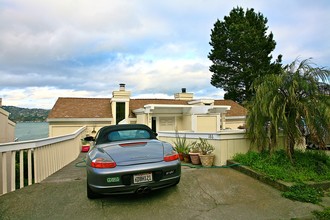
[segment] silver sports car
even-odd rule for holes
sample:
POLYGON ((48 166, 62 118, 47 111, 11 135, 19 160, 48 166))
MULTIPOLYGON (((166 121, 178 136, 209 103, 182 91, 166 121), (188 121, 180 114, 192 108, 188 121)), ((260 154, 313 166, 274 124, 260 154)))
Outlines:
POLYGON ((87 177, 87 196, 91 199, 99 197, 101 194, 105 195, 118 194, 141 193, 146 193, 150 191, 175 185, 179 183, 181 174, 181 166, 178 154, 171 144, 158 140, 155 133, 146 125, 138 124, 128 124, 124 125, 117 125, 107 126, 100 129, 96 136, 94 146, 87 155, 86 161, 87 177))

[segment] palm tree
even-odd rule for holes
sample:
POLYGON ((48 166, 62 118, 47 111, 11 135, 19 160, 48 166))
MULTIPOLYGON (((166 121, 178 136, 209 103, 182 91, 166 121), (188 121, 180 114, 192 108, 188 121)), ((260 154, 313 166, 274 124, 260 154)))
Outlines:
POLYGON ((310 134, 314 141, 321 146, 325 146, 325 139, 329 136, 330 124, 330 97, 318 88, 321 82, 329 83, 330 71, 324 68, 315 67, 315 65, 310 62, 310 58, 302 61, 296 60, 282 69, 282 74, 270 74, 260 79, 255 80, 253 84, 253 88, 256 92, 254 97, 248 106, 249 111, 247 121, 247 135, 250 139, 252 144, 258 146, 260 150, 272 150, 277 146, 280 132, 286 139, 286 147, 288 156, 292 160, 295 145, 301 141, 303 136, 310 134))

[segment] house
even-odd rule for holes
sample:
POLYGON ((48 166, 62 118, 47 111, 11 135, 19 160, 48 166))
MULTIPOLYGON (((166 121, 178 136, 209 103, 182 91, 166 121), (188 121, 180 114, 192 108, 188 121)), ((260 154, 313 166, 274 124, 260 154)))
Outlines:
POLYGON ((13 142, 15 138, 15 123, 8 119, 10 113, 1 108, 2 106, 2 98, 0 98, 0 143, 2 143, 13 142))
POLYGON ((125 84, 120 84, 119 90, 112 93, 112 98, 58 98, 47 119, 49 126, 49 136, 52 137, 71 133, 83 126, 87 126, 87 133, 94 136, 100 128, 107 125, 114 125, 120 123, 141 123, 150 126, 155 132, 164 131, 214 132, 217 132, 224 129, 237 129, 244 126, 247 110, 236 102, 229 100, 197 99, 193 99, 193 93, 189 93, 183 88, 181 92, 174 94, 174 99, 135 99, 131 98, 131 92, 125 89, 125 84))

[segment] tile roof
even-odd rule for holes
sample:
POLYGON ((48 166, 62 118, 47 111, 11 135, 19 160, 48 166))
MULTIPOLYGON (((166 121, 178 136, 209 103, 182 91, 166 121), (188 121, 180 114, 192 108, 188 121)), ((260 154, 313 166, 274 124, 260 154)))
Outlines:
MULTIPOLYGON (((48 117, 49 119, 60 118, 112 118, 111 105, 111 98, 66 98, 60 97, 55 104, 50 113, 48 117)), ((130 113, 129 117, 135 117, 133 110, 141 108, 148 104, 154 104, 187 105, 190 101, 185 100, 165 99, 130 99, 130 113)), ((227 116, 244 116, 247 114, 247 110, 243 107, 237 103, 231 100, 215 100, 215 105, 227 105, 231 106, 231 110, 227 112, 227 116)))
POLYGON ((227 116, 246 116, 247 114, 247 109, 242 106, 234 101, 230 100, 215 100, 214 103, 214 105, 226 105, 231 106, 231 110, 228 111, 226 115, 227 116))
POLYGON ((49 119, 56 118, 112 118, 111 106, 110 104, 111 98, 67 98, 59 97, 54 106, 50 112, 48 116, 49 119))

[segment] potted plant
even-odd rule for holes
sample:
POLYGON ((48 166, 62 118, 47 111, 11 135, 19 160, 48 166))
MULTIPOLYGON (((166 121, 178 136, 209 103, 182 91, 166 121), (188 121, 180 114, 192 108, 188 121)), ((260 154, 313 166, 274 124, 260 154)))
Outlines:
POLYGON ((209 144, 206 139, 199 138, 200 144, 199 142, 200 155, 199 155, 202 165, 203 166, 207 167, 211 167, 213 165, 214 159, 214 155, 212 153, 215 149, 213 145, 209 144))
POLYGON ((187 145, 183 153, 184 162, 189 163, 191 162, 189 153, 190 151, 190 147, 191 146, 187 145))
POLYGON ((175 147, 177 152, 178 152, 180 159, 182 162, 184 159, 184 153, 188 150, 186 149, 190 146, 189 145, 187 141, 185 135, 184 137, 180 137, 178 133, 176 133, 176 138, 174 142, 175 147))
POLYGON ((201 163, 200 160, 199 156, 200 154, 200 150, 199 143, 196 141, 192 143, 189 154, 190 155, 191 163, 195 165, 199 165, 201 163))
POLYGON ((82 143, 81 152, 88 152, 90 148, 90 144, 89 141, 85 140, 86 139, 81 139, 81 145, 82 143))

